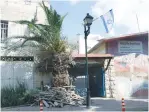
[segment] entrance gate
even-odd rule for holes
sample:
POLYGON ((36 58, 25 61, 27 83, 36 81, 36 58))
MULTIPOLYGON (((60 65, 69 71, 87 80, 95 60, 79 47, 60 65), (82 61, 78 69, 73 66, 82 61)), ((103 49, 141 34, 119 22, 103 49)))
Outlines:
POLYGON ((104 74, 101 67, 97 67, 99 68, 91 68, 91 70, 89 76, 89 80, 90 94, 91 97, 104 97, 105 95, 105 85, 104 74))

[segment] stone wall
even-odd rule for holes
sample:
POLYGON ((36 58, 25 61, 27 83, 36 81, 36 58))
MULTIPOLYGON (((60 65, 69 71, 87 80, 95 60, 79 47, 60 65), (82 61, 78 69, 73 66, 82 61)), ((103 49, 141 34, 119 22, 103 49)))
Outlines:
MULTIPOLYGON (((106 97, 109 98, 115 98, 116 96, 115 79, 115 72, 113 68, 114 67, 113 63, 114 65, 113 60, 114 59, 112 59, 108 68, 105 72, 105 87, 106 97)), ((104 64, 105 68, 104 66, 105 69, 108 63, 108 60, 105 60, 105 66, 104 64)))

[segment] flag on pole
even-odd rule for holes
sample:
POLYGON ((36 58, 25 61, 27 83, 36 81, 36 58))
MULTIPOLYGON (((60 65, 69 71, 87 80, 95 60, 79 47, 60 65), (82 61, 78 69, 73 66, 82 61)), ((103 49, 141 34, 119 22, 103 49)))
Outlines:
POLYGON ((114 19, 113 10, 112 9, 110 10, 105 14, 100 16, 102 20, 107 33, 109 33, 109 32, 112 28, 114 23, 114 19))

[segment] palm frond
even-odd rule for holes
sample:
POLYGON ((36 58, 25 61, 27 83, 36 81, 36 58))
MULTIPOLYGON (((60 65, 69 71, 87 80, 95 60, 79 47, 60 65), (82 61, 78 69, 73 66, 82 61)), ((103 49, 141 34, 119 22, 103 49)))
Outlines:
POLYGON ((51 21, 51 19, 50 19, 52 15, 51 13, 52 9, 52 6, 50 7, 51 9, 50 11, 46 5, 45 5, 43 1, 41 1, 43 2, 39 4, 40 6, 40 8, 41 6, 45 14, 48 25, 50 25, 51 21))
POLYGON ((38 24, 36 19, 36 15, 34 15, 34 18, 30 21, 25 20, 15 21, 15 23, 23 25, 26 25, 29 31, 29 35, 27 36, 17 36, 9 39, 22 39, 22 41, 18 44, 14 44, 8 47, 7 52, 11 51, 22 50, 22 49, 27 50, 27 52, 32 50, 34 48, 39 50, 33 52, 38 53, 36 52, 40 53, 35 56, 38 57, 39 63, 41 66, 43 61, 45 62, 47 61, 42 59, 49 59, 47 60, 50 64, 50 55, 53 54, 60 54, 65 53, 67 47, 66 40, 64 39, 62 39, 61 30, 62 32, 62 25, 65 18, 68 14, 68 13, 63 16, 59 15, 56 10, 53 9, 51 5, 50 9, 42 2, 40 5, 44 12, 46 18, 46 24, 38 24), (37 43, 36 44, 36 45, 33 44, 37 43), (27 48, 27 49, 24 48, 28 47, 27 48))
POLYGON ((68 14, 67 12, 65 15, 61 17, 60 21, 60 25, 62 28, 62 24, 65 18, 68 14))

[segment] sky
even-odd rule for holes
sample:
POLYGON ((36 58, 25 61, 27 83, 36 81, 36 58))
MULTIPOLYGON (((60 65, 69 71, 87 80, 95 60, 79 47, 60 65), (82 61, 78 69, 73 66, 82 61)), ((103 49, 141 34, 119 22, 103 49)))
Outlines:
POLYGON ((55 0, 50 0, 50 3, 52 6, 59 14, 64 15, 68 13, 63 23, 63 34, 67 36, 69 40, 76 40, 78 34, 84 35, 84 28, 82 24, 83 20, 87 13, 89 13, 95 18, 99 17, 107 12, 111 9, 113 9, 114 17, 114 24, 113 28, 110 33, 107 34, 102 21, 100 18, 93 22, 90 33, 92 35, 99 35, 102 37, 110 37, 128 34, 146 31, 149 29, 149 4, 149 0, 87 0, 69 0, 65 1, 55 0), (138 29, 138 24, 136 24, 139 23, 139 27, 138 29), (137 18, 138 18, 138 22, 137 22, 137 18))

